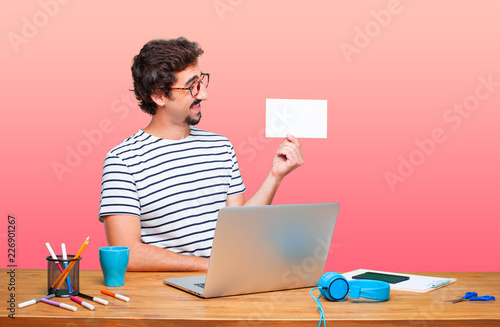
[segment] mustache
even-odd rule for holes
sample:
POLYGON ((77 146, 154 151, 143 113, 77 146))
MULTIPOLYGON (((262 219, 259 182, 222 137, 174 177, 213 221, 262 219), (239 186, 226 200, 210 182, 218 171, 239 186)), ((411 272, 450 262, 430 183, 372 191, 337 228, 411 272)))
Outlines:
POLYGON ((198 99, 194 101, 190 107, 193 107, 199 104, 202 100, 198 99))

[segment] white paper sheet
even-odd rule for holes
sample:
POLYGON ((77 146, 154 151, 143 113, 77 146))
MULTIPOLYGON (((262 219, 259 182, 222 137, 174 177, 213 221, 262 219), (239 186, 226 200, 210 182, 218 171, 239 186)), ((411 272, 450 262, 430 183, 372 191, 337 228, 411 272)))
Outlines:
POLYGON ((363 269, 359 269, 354 271, 343 273, 341 274, 348 280, 352 280, 352 276, 364 273, 369 271, 374 272, 386 274, 391 274, 410 277, 409 280, 400 282, 396 284, 390 284, 391 289, 405 291, 417 292, 422 293, 426 293, 444 287, 453 283, 457 280, 453 278, 434 277, 410 274, 399 273, 395 273, 382 271, 363 269), (441 281, 445 283, 436 287, 431 286, 435 282, 441 282, 441 281))
POLYGON ((266 99, 266 137, 284 137, 288 134, 291 134, 298 138, 327 138, 327 100, 284 99, 266 99))

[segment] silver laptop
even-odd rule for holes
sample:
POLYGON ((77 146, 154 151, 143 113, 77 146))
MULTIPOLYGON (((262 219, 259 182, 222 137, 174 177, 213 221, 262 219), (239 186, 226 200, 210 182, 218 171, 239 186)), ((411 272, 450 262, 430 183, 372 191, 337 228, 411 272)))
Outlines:
POLYGON ((224 207, 219 212, 208 270, 206 275, 164 279, 164 283, 204 298, 208 298, 262 292, 316 286, 323 273, 340 205, 336 203, 311 204, 276 205, 239 207, 224 207))

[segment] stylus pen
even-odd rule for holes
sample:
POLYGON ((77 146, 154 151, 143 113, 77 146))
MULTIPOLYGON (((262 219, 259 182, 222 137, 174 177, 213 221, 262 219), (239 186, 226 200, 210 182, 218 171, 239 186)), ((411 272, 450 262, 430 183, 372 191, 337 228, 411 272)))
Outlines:
POLYGON ((34 299, 21 303, 18 304, 18 307, 21 308, 37 303, 41 301, 41 299, 49 299, 55 297, 55 294, 50 294, 48 295, 40 298, 34 299))
POLYGON ((434 281, 429 284, 428 287, 435 288, 436 288, 443 285, 450 283, 452 281, 449 279, 445 279, 440 281, 438 280, 439 281, 434 281))
POLYGON ((99 303, 104 305, 108 305, 109 302, 108 301, 97 297, 93 297, 82 293, 78 293, 77 296, 99 303))

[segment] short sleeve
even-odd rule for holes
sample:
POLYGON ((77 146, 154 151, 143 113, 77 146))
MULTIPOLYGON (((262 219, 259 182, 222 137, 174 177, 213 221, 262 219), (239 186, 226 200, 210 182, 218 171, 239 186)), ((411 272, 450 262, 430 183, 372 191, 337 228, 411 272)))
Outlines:
POLYGON ((137 187, 133 177, 127 165, 117 156, 110 152, 106 156, 103 168, 99 215, 99 219, 102 223, 104 216, 116 214, 126 214, 140 217, 140 203, 138 198, 137 187))
POLYGON ((242 193, 246 191, 246 188, 244 184, 240 173, 237 159, 236 154, 232 145, 231 146, 231 150, 230 150, 232 161, 232 172, 230 184, 228 192, 228 195, 232 195, 242 193))

